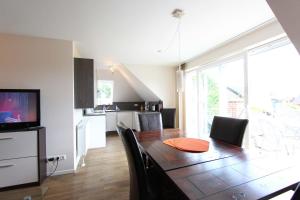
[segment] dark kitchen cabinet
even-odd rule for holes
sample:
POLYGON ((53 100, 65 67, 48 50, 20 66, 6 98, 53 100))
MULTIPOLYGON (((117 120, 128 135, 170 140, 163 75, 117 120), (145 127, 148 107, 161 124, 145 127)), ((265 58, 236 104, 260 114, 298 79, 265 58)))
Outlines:
POLYGON ((75 104, 75 108, 94 108, 95 90, 94 69, 94 63, 93 59, 78 58, 74 58, 74 92, 75 104))

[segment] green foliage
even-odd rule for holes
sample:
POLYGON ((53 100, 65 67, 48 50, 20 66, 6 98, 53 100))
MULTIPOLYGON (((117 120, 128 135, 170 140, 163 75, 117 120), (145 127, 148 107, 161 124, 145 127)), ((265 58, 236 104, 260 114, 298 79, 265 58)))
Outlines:
POLYGON ((111 91, 112 93, 111 88, 109 85, 104 84, 103 83, 99 89, 99 94, 100 98, 110 98, 111 96, 111 91))
POLYGON ((219 89, 217 83, 211 78, 208 75, 207 77, 207 86, 208 90, 207 103, 208 114, 211 116, 217 115, 219 112, 219 100, 220 102, 219 89))

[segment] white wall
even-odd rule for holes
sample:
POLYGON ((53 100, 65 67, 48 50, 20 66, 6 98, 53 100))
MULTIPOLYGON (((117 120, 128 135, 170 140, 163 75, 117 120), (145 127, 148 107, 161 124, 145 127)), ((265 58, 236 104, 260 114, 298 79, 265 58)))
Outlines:
POLYGON ((191 60, 186 63, 186 69, 191 68, 207 64, 228 55, 238 53, 246 48, 253 45, 264 41, 274 37, 278 37, 280 35, 285 34, 285 33, 278 21, 274 20, 273 21, 257 28, 256 30, 250 31, 235 38, 209 51, 191 60))
POLYGON ((143 67, 139 66, 130 65, 125 67, 131 72, 146 86, 158 97, 163 101, 164 107, 176 108, 176 68, 164 67, 142 66, 143 67))
POLYGON ((73 91, 73 50, 71 41, 58 40, 41 38, 20 36, 3 34, 0 34, 0 88, 32 88, 41 90, 41 125, 46 127, 47 133, 47 156, 63 154, 67 154, 67 160, 61 162, 58 167, 58 171, 63 172, 71 172, 74 168, 74 142, 75 128, 73 116, 74 112, 73 91))
POLYGON ((113 80, 114 82, 114 88, 113 101, 116 102, 127 102, 144 101, 131 86, 127 81, 122 75, 118 69, 119 68, 114 68, 114 72, 112 74, 111 70, 107 69, 97 69, 97 80, 113 80))
MULTIPOLYGON (((73 118, 73 130, 74 134, 73 141, 74 144, 73 149, 74 155, 76 152, 76 126, 82 119, 83 121, 83 110, 81 109, 74 109, 73 118)), ((77 43, 73 41, 73 57, 75 57, 80 58, 81 56, 78 46, 78 43, 77 43)), ((77 157, 75 154, 74 157, 74 169, 76 169, 80 160, 80 157, 77 157)))

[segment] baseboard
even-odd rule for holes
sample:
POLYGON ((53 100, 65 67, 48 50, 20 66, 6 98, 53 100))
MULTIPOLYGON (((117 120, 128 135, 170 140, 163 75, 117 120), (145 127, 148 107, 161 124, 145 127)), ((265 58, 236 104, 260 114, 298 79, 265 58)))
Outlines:
MULTIPOLYGON (((63 175, 66 174, 70 174, 75 173, 75 170, 73 169, 69 169, 68 170, 64 170, 53 172, 55 173, 51 176, 63 175)), ((48 171, 47 176, 48 176, 52 173, 50 173, 48 171)))

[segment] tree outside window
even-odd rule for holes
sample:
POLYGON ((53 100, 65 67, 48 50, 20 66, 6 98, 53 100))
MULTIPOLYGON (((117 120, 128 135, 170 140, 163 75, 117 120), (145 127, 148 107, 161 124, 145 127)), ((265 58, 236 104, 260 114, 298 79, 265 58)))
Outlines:
POLYGON ((97 83, 97 104, 100 105, 109 105, 113 104, 113 81, 109 80, 98 80, 97 83))

